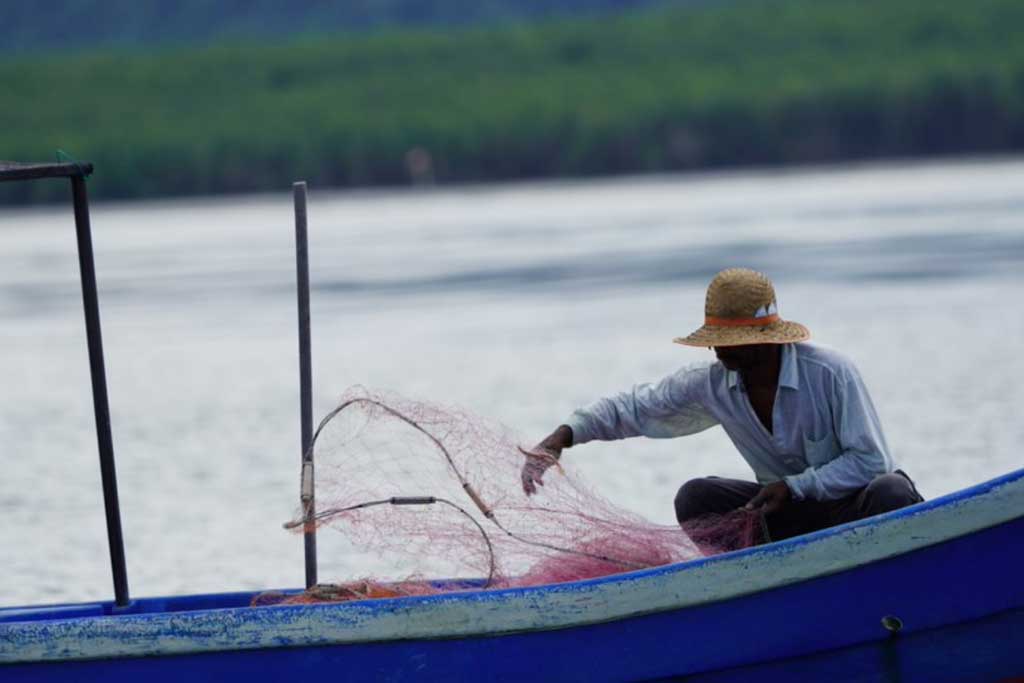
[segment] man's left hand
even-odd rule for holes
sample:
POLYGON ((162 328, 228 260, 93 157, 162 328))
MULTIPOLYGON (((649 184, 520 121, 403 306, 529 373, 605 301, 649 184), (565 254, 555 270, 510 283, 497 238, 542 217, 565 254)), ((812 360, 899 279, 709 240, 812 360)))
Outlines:
POLYGON ((771 514, 779 510, 783 507, 791 500, 792 496, 791 492, 785 481, 778 481, 764 486, 743 508, 747 510, 761 510, 766 514, 771 514))

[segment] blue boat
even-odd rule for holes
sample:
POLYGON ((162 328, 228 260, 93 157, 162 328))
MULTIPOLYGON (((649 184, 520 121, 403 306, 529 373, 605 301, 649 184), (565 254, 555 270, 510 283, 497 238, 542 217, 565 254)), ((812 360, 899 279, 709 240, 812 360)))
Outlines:
MULTIPOLYGON (((1024 680, 1024 470, 918 505, 805 536, 694 561, 584 581, 526 588, 487 590, 462 581, 443 594, 327 604, 251 606, 255 592, 131 599, 128 594, 107 403, 84 179, 93 170, 90 164, 0 164, 0 181, 69 177, 74 201, 115 598, 105 602, 0 608, 0 681, 213 681, 232 680, 445 681, 456 680, 609 681, 676 679, 699 681, 867 680, 898 681, 1024 680)), ((307 586, 315 581, 314 543, 307 539, 307 586)), ((303 454, 308 452, 308 421, 304 418, 303 454)))
POLYGON ((119 610, 113 602, 0 609, 0 681, 212 681, 244 676, 251 681, 293 680, 313 676, 345 681, 474 680, 589 681, 651 680, 701 674, 696 680, 815 680, 826 671, 828 680, 1001 680, 1024 675, 1024 480, 1024 469, 954 494, 884 515, 788 540, 685 563, 573 583, 505 590, 465 590, 447 594, 332 604, 249 607, 253 592, 140 599, 119 610))

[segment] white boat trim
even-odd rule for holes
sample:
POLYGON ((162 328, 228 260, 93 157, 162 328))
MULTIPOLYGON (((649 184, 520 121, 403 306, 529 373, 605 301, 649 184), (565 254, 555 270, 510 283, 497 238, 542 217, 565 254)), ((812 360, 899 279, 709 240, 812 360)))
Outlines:
POLYGON ((153 614, 131 614, 55 620, 0 623, 0 663, 35 662, 146 656, 419 639, 456 638, 575 627, 707 604, 780 587, 850 569, 938 544, 1024 516, 1024 469, 975 487, 895 512, 786 541, 691 562, 586 581, 551 586, 333 604, 241 608, 153 614))

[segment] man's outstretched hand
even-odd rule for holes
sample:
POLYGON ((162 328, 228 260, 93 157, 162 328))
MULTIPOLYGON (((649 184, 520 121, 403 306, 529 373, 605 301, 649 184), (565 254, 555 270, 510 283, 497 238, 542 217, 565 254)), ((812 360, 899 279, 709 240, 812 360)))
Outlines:
POLYGON ((538 485, 543 485, 542 479, 545 472, 557 463, 563 449, 572 446, 573 436, 571 428, 566 425, 560 425, 556 430, 529 451, 521 448, 519 450, 526 458, 521 474, 522 487, 527 496, 536 493, 538 485))
POLYGON ((791 492, 785 481, 777 481, 769 484, 763 487, 743 508, 747 510, 763 510, 764 514, 771 514, 779 510, 783 507, 791 500, 792 496, 791 492))

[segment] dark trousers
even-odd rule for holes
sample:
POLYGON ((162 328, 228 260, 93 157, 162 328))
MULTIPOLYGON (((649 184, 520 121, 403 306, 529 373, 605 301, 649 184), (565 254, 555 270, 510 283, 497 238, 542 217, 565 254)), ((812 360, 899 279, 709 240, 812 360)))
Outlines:
MULTIPOLYGON (((901 471, 877 476, 865 487, 844 498, 826 501, 808 500, 790 501, 780 510, 764 518, 772 540, 779 540, 845 523, 908 506, 923 501, 909 477, 901 471)), ((675 498, 676 517, 680 524, 708 513, 724 514, 743 506, 762 489, 761 485, 753 482, 715 477, 692 479, 681 487, 675 498)))

